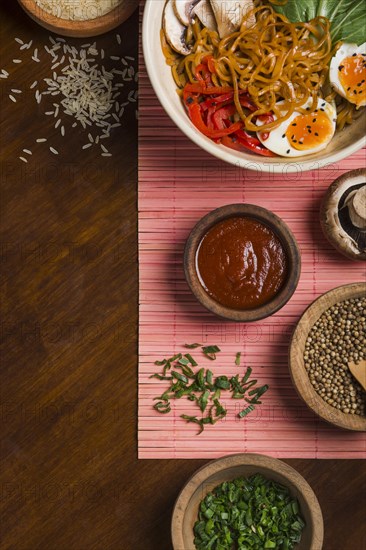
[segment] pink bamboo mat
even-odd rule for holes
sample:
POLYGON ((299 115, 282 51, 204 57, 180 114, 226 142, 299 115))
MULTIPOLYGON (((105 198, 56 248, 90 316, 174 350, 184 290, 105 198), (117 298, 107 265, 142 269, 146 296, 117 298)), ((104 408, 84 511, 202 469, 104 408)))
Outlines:
MULTIPOLYGON (((319 205, 326 188, 341 173, 365 165, 365 149, 344 161, 321 170, 299 174, 277 175, 251 172, 220 162, 194 145, 175 127, 158 102, 148 80, 140 51, 139 188, 139 372, 138 446, 140 458, 213 458, 237 452, 257 452, 276 457, 330 458, 360 458, 366 456, 366 440, 364 434, 337 429, 320 420, 302 403, 291 383, 287 365, 288 342, 296 322, 309 303, 321 294, 341 284, 366 280, 365 265, 342 258, 324 239, 318 220, 319 205), (297 291, 287 305, 274 316, 253 324, 243 324, 221 321, 198 304, 190 292, 183 275, 182 259, 185 240, 195 223, 207 212, 219 206, 237 202, 255 203, 271 210, 284 219, 296 236, 302 255, 302 272, 297 291), (150 379, 150 375, 161 370, 153 362, 182 351, 182 343, 218 344, 222 350, 215 362, 204 359, 199 361, 200 366, 212 369, 216 375, 242 374, 246 366, 251 366, 259 384, 269 383, 270 389, 263 397, 263 404, 241 421, 234 414, 244 407, 243 402, 222 399, 228 410, 227 417, 197 436, 197 427, 182 420, 180 414, 198 414, 186 398, 172 403, 172 412, 167 415, 156 413, 152 407, 154 398, 166 389, 166 382, 150 379), (242 351, 241 367, 234 365, 235 353, 242 351)), ((192 350, 193 357, 200 358, 200 351, 192 350)))

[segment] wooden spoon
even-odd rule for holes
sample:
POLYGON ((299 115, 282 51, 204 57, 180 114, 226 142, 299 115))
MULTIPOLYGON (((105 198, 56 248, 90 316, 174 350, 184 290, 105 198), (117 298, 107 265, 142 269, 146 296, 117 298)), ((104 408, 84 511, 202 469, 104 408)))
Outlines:
POLYGON ((361 361, 357 363, 351 362, 348 363, 349 370, 366 392, 366 360, 361 360, 361 361))

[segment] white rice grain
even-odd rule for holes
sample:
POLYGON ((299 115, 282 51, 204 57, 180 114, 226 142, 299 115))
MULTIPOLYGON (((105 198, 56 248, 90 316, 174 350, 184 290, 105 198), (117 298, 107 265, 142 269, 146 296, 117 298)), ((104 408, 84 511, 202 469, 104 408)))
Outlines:
POLYGON ((51 147, 50 146, 50 150, 53 154, 57 155, 59 154, 57 150, 55 148, 51 147))

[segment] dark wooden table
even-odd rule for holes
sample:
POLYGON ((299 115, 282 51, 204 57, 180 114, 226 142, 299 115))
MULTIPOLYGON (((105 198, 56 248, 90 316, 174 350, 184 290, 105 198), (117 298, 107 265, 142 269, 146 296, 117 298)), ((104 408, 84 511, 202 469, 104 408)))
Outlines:
MULTIPOLYGON (((0 80, 1 96, 1 351, 1 549, 28 550, 170 550, 170 518, 175 498, 185 481, 205 461, 199 460, 137 460, 137 204, 137 125, 134 105, 129 105, 122 119, 122 126, 113 133, 111 160, 80 151, 81 137, 78 132, 62 138, 38 108, 31 92, 23 93, 16 104, 9 100, 10 89, 28 85, 43 75, 42 63, 24 63, 19 67, 11 62, 20 55, 14 37, 35 41, 33 47, 47 42, 48 33, 29 20, 14 0, 5 0, 0 7, 1 43, 0 71, 11 67, 11 79, 0 80), (52 137, 52 144, 60 149, 59 157, 52 156, 47 147, 35 146, 34 139, 45 134, 52 137), (25 165, 18 159, 23 148, 33 148, 32 160, 25 165)), ((366 488, 364 462, 356 460, 298 460, 286 460, 307 479, 319 498, 325 521, 325 550, 362 550, 365 546, 366 488)), ((137 57, 138 17, 136 12, 120 29, 123 55, 137 57)), ((116 41, 114 33, 100 38, 101 46, 116 50, 116 41)))

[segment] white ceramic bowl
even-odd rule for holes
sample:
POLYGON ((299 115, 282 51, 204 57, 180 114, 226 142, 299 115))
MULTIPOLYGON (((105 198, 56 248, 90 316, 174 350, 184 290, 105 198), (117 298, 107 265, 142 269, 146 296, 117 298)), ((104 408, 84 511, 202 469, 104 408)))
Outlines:
POLYGON ((162 22, 162 16, 165 0, 146 0, 143 19, 143 51, 148 74, 152 85, 159 100, 169 116, 185 135, 203 149, 220 159, 242 168, 267 172, 285 173, 315 170, 330 164, 336 163, 350 155, 366 145, 365 133, 366 121, 366 109, 361 117, 343 131, 337 133, 328 147, 319 153, 303 157, 298 157, 293 159, 285 158, 260 157, 250 153, 238 152, 219 144, 215 143, 197 130, 191 122, 177 93, 170 67, 166 64, 160 42, 160 33, 162 22))

